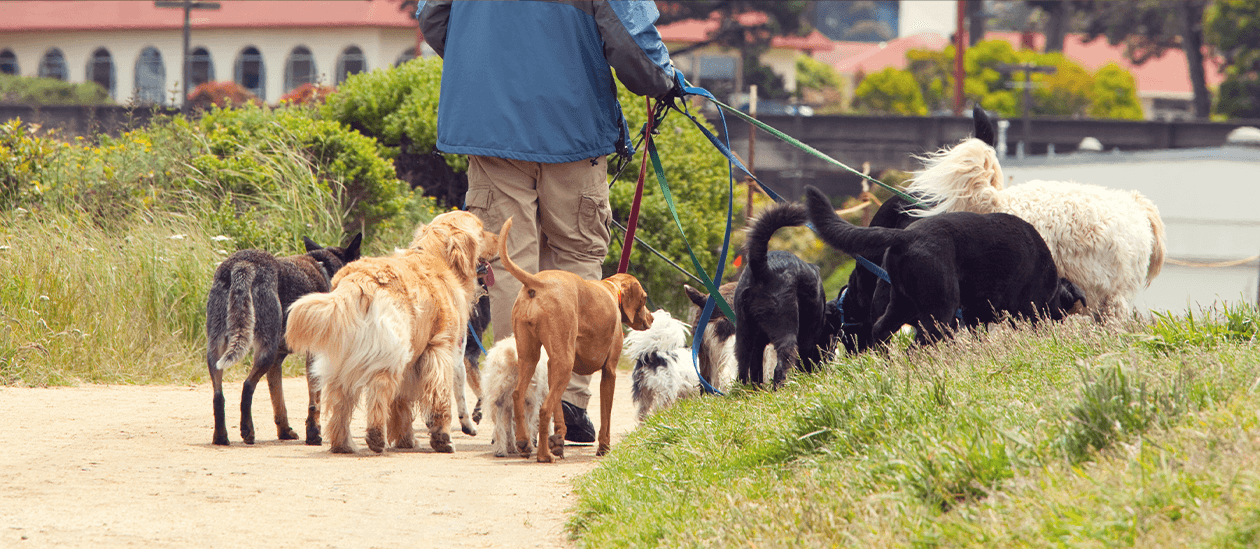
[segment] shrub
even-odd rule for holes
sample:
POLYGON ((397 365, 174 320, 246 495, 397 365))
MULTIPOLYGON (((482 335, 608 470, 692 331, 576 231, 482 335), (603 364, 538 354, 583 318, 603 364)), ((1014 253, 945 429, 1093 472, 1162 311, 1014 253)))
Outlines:
POLYGON ((258 105, 262 103, 257 96, 242 86, 232 81, 206 82, 199 85, 189 95, 189 106, 195 109, 205 110, 212 106, 222 108, 252 104, 258 105))
POLYGON ((925 116, 928 112, 923 95, 914 79, 908 72, 889 67, 867 76, 857 88, 855 106, 864 112, 925 116))
POLYGON ((278 102, 282 105, 304 105, 323 104, 328 96, 335 91, 335 87, 311 83, 306 83, 297 87, 280 97, 278 102))
POLYGON ((14 76, 0 74, 0 103, 18 103, 32 105, 95 105, 112 104, 109 92, 95 82, 71 83, 52 78, 14 76))
POLYGON ((47 166, 61 147, 55 140, 35 136, 40 127, 22 124, 20 120, 15 118, 0 125, 0 209, 7 209, 24 202, 30 192, 40 192, 41 179, 47 166))

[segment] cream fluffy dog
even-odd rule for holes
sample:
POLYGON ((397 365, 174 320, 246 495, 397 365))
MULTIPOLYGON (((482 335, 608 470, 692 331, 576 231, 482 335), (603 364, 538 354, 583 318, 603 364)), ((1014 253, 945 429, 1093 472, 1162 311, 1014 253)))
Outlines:
MULTIPOLYGON (((994 148, 979 139, 971 138, 950 149, 929 155, 925 160, 925 169, 916 173, 906 189, 934 207, 910 212, 922 216, 952 211, 983 213, 1001 212, 1016 215, 1033 225, 1050 249, 1059 273, 1085 292, 1088 309, 1100 320, 1129 317, 1138 291, 1149 284, 1161 270, 1165 254, 1165 232, 1157 207, 1140 193, 1072 182, 1032 181, 1008 189, 994 148)), ((979 136, 989 123, 983 113, 976 113, 976 132, 979 136)))
POLYGON ((327 433, 333 453, 355 453, 349 430, 350 419, 362 391, 366 388, 367 444, 375 452, 383 451, 387 438, 397 448, 411 448, 415 445, 412 425, 417 402, 429 418, 430 446, 440 452, 454 452, 450 442, 452 375, 461 364, 463 336, 469 319, 471 301, 475 295, 478 266, 496 258, 497 236, 484 230, 480 221, 471 213, 457 211, 437 215, 430 224, 418 227, 408 250, 388 257, 364 258, 345 266, 333 280, 331 293, 312 294, 296 301, 290 308, 285 342, 296 352, 309 351, 318 356, 313 367, 328 415, 327 433))
MULTIPOLYGON (((493 426, 491 447, 496 457, 516 456, 514 418, 514 393, 518 386, 519 373, 515 337, 508 337, 498 342, 489 350, 481 367, 483 399, 489 406, 489 417, 493 426)), ((536 417, 542 402, 546 398, 548 369, 546 352, 544 348, 540 353, 539 362, 524 398, 524 417, 536 417)), ((528 440, 537 439, 537 422, 525 422, 528 440)))
POLYGON ((686 324, 673 318, 666 310, 658 309, 652 313, 653 319, 652 326, 647 330, 626 333, 623 343, 623 354, 633 362, 631 393, 639 421, 644 421, 649 414, 672 405, 677 400, 698 394, 700 387, 700 379, 689 348, 686 343, 688 328, 686 324))

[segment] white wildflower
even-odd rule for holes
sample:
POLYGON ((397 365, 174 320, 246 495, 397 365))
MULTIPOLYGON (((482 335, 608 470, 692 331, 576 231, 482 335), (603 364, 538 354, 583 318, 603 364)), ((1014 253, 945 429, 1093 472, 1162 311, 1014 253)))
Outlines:
POLYGON ((186 238, 188 236, 185 234, 177 234, 170 236, 169 239, 176 240, 182 240, 186 238))
POLYGON ((210 240, 217 242, 229 241, 233 240, 232 237, 227 236, 223 235, 218 235, 210 238, 212 239, 210 240))

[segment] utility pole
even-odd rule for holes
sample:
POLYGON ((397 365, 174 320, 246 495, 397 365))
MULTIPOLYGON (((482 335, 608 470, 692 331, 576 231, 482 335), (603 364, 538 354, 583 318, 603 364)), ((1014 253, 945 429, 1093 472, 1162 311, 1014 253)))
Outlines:
POLYGON ((184 12, 183 33, 182 68, 182 80, 181 84, 182 94, 181 108, 187 113, 188 96, 192 90, 188 87, 191 80, 190 51, 190 18, 191 10, 200 9, 218 10, 222 6, 217 2, 209 2, 186 0, 169 1, 165 0, 159 0, 154 2, 156 8, 182 8, 184 12))
MULTIPOLYGON (((750 123, 749 126, 749 142, 748 163, 747 167, 750 173, 755 175, 754 160, 755 162, 755 143, 756 127, 750 123)), ((747 203, 745 215, 745 219, 751 219, 753 215, 753 196, 757 191, 755 181, 750 177, 747 182, 747 203)), ((755 119, 757 114, 757 94, 758 90, 756 85, 750 85, 749 111, 749 115, 755 119)))
POLYGON ((1017 82, 1008 82, 1006 86, 1023 88, 1023 116, 1021 138, 1022 147, 1031 154, 1031 126, 1030 122, 1031 90, 1034 87, 1030 77, 1034 73, 1054 74, 1057 70, 1055 66, 1049 65, 1038 65, 1030 63, 1012 64, 1001 63, 996 66, 997 70, 1005 74, 1010 74, 1017 71, 1023 71, 1025 80, 1021 83, 1017 82))
POLYGON ((965 75, 964 64, 964 56, 967 40, 964 35, 966 12, 966 0, 957 0, 957 28, 955 34, 955 51, 954 84, 954 116, 961 116, 963 108, 963 83, 965 75))

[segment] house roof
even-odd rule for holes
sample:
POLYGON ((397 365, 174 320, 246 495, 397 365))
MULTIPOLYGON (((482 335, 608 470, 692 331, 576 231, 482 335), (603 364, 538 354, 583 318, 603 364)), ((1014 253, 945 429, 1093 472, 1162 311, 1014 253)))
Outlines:
POLYGON ((908 64, 906 53, 912 49, 940 50, 950 43, 945 37, 933 32, 923 32, 881 43, 851 42, 835 42, 831 49, 814 53, 815 59, 833 66, 842 74, 850 74, 858 72, 871 73, 890 67, 903 70, 908 64))
MULTIPOLYGON (((703 20, 695 19, 680 21, 666 25, 657 26, 664 42, 693 44, 705 41, 711 32, 717 29, 721 20, 721 13, 714 12, 710 18, 703 20)), ((809 51, 829 50, 835 43, 816 29, 811 34, 804 36, 776 36, 772 38, 771 47, 809 51)), ((734 16, 740 23, 748 26, 762 24, 767 21, 767 15, 759 12, 748 12, 734 16)))
MULTIPOLYGON (((417 27, 409 13, 399 9, 400 3, 395 0, 305 1, 270 1, 218 0, 222 7, 217 10, 193 10, 190 19, 191 26, 198 29, 231 28, 339 27, 417 27)), ((3 15, 0 19, 0 32, 74 30, 134 30, 181 29, 183 25, 182 9, 159 8, 149 1, 38 1, 3 2, 3 15)))

